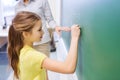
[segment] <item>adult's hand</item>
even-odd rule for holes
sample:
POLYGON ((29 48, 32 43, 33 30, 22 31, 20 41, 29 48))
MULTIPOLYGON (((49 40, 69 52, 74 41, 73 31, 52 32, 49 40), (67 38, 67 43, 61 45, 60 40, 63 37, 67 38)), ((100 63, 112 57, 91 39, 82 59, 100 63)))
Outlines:
POLYGON ((55 26, 55 30, 60 37, 61 35, 61 31, 68 31, 66 32, 71 31, 71 28, 67 27, 61 27, 57 26, 56 28, 55 26))

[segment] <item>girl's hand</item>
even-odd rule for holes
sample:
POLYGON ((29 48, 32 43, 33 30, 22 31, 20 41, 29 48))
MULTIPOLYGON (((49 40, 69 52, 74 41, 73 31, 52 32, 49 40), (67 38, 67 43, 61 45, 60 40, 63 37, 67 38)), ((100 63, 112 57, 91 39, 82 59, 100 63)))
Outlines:
POLYGON ((71 28, 71 37, 75 39, 76 37, 78 40, 80 33, 80 26, 78 25, 73 25, 71 28))

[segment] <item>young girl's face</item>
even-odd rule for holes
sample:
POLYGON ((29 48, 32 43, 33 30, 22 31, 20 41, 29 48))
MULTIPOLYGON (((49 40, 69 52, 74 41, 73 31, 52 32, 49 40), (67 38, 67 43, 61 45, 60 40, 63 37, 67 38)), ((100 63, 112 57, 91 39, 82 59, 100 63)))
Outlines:
POLYGON ((32 31, 30 35, 30 38, 31 42, 36 42, 41 41, 42 38, 44 33, 42 29, 42 24, 40 20, 37 22, 36 23, 32 29, 32 31))

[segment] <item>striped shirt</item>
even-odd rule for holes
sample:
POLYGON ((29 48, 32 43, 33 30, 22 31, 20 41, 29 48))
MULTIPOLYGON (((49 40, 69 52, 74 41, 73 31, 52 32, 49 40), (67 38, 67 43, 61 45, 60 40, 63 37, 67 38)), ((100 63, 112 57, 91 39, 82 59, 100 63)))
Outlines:
POLYGON ((50 8, 48 1, 49 0, 29 0, 29 3, 28 4, 24 4, 23 0, 21 0, 16 6, 16 10, 15 8, 16 12, 16 13, 20 11, 28 11, 33 12, 40 16, 42 20, 42 28, 44 32, 44 34, 42 40, 39 42, 35 42, 34 45, 39 45, 40 44, 49 42, 51 39, 50 40, 50 35, 47 28, 46 23, 48 23, 48 24, 51 28, 55 28, 56 25, 57 27, 57 25, 53 18, 50 8))

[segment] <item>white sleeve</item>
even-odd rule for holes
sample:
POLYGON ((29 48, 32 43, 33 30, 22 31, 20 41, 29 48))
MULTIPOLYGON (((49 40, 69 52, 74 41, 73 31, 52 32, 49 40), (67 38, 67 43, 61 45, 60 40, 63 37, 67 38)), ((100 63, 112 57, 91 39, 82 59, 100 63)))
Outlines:
POLYGON ((49 0, 43 0, 45 1, 43 6, 44 10, 44 14, 45 18, 48 23, 48 24, 51 28, 55 28, 57 26, 56 22, 55 22, 53 17, 52 14, 48 1, 49 0))

